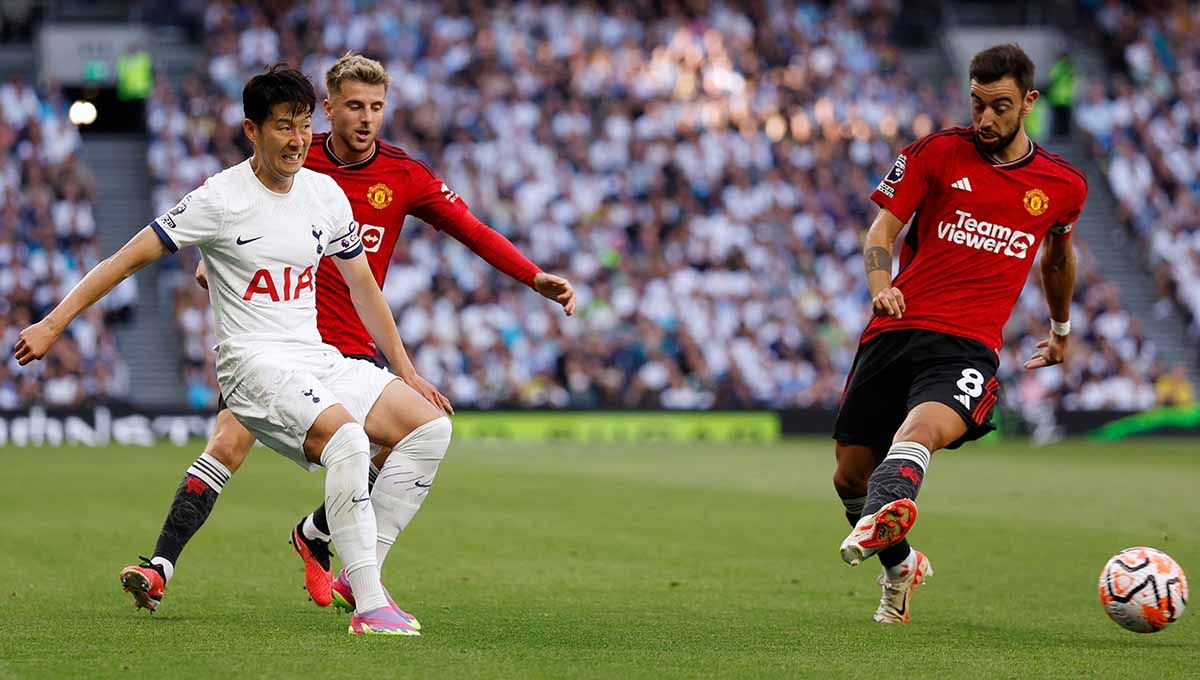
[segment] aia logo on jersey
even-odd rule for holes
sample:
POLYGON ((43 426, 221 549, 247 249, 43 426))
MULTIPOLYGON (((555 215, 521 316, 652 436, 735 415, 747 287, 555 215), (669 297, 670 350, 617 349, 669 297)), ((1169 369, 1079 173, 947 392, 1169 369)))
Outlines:
POLYGON ((385 228, 377 225, 360 224, 360 237, 364 250, 368 252, 377 252, 380 248, 383 241, 384 232, 385 228))
POLYGON ((377 183, 368 188, 367 193, 367 198, 371 206, 376 209, 382 210, 392 203, 393 199, 393 191, 385 183, 377 183))
POLYGON ((442 183, 441 188, 441 192, 446 198, 448 202, 453 204, 459 199, 459 195, 448 187, 445 183, 442 183))
POLYGON ((885 178, 884 181, 892 184, 896 184, 902 181, 905 171, 907 159, 904 154, 899 154, 891 170, 885 178))
POLYGON ((1023 201, 1024 207, 1030 215, 1037 217, 1043 214, 1047 211, 1049 203, 1049 198, 1043 190, 1039 189, 1031 189, 1024 194, 1023 201))
POLYGON ((974 218, 970 212, 955 210, 957 221, 940 221, 937 230, 938 237, 946 241, 976 249, 1025 260, 1029 249, 1035 242, 1035 237, 1031 234, 1002 225, 974 218))
POLYGON ((271 270, 261 269, 255 272, 242 296, 244 300, 250 301, 257 295, 267 296, 272 302, 288 301, 300 298, 301 293, 307 289, 311 294, 314 290, 312 266, 307 267, 297 275, 291 267, 287 265, 279 275, 272 275, 271 270))

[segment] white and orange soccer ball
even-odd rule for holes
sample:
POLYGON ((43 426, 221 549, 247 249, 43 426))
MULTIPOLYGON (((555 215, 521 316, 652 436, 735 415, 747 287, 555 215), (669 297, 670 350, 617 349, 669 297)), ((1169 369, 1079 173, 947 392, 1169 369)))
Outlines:
POLYGON ((1187 602, 1188 588, 1185 574, 1177 562, 1168 555, 1154 548, 1136 547, 1123 550, 1111 558, 1105 565, 1099 580, 1099 598, 1106 612, 1111 619, 1126 630, 1141 633, 1157 632, 1178 619, 1183 613, 1187 602))

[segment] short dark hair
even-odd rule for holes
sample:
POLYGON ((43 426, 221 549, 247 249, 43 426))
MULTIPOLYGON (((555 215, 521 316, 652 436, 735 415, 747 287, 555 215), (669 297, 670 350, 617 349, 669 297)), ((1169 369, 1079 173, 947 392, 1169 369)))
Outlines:
POLYGON ((255 76, 248 81, 243 90, 243 105, 245 117, 253 122, 256 126, 260 126, 267 120, 275 106, 281 103, 291 104, 293 114, 315 113, 316 95, 312 83, 303 73, 285 64, 277 64, 270 67, 263 73, 255 76))
POLYGON ((991 47, 976 54, 971 60, 969 74, 972 80, 984 84, 995 82, 1007 76, 1012 76, 1023 94, 1033 88, 1035 67, 1032 61, 1019 45, 1011 43, 991 47))

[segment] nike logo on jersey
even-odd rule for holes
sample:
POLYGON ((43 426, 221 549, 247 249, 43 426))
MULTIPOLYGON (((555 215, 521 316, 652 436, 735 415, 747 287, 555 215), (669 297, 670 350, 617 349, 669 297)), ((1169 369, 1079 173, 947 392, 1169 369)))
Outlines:
POLYGON ((423 484, 418 480, 413 483, 417 487, 424 488, 428 488, 431 486, 431 482, 427 484, 423 484))
POLYGON ((237 245, 245 245, 258 240, 265 236, 261 236, 257 237, 248 239, 244 239, 239 235, 236 240, 237 245))
POLYGON ((360 503, 365 502, 370 500, 369 496, 361 498, 351 498, 352 503, 360 503))
POLYGON ((952 188, 954 188, 968 192, 972 192, 972 188, 968 177, 963 177, 956 181, 951 184, 952 188))

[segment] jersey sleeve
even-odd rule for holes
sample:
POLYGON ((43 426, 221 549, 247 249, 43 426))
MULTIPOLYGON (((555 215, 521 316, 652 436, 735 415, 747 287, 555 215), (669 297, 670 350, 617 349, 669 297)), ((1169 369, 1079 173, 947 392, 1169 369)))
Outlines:
POLYGON ((1085 181, 1079 181, 1077 194, 1070 206, 1049 230, 1056 235, 1065 236, 1069 236, 1073 229, 1075 223, 1079 218, 1086 200, 1088 189, 1087 185, 1085 181))
POLYGON ((411 213, 437 229, 448 234, 465 245, 495 268, 514 279, 532 288, 534 277, 542 270, 522 254, 510 240, 475 217, 464 200, 433 173, 425 167, 425 181, 412 205, 411 213))
POLYGON ((210 181, 206 181, 203 185, 185 196, 176 206, 153 221, 149 225, 168 249, 172 252, 191 245, 202 245, 211 241, 219 235, 224 226, 225 212, 224 202, 210 181))
POLYGON ((898 156, 890 171, 880 182, 869 198, 881 208, 886 209, 903 222, 907 222, 926 196, 932 173, 932 152, 923 139, 905 148, 898 156))
MULTIPOLYGON (((334 184, 335 191, 330 192, 330 204, 333 208, 331 223, 328 227, 330 236, 326 246, 325 255, 349 259, 359 255, 363 250, 360 234, 359 224, 354 218, 351 205, 345 194, 334 184)), ((332 184, 334 180, 328 180, 332 184)))

